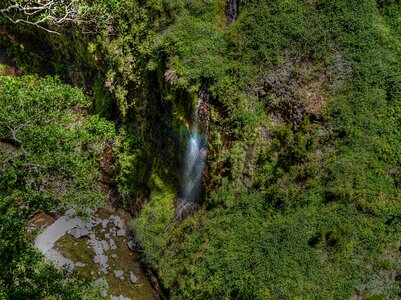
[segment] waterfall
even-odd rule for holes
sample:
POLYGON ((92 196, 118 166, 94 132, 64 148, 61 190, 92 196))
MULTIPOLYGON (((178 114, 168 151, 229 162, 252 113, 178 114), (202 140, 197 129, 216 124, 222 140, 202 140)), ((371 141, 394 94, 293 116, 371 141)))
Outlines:
POLYGON ((227 25, 229 25, 237 19, 239 15, 239 0, 227 0, 227 7, 226 11, 227 17, 227 25))
POLYGON ((184 158, 182 189, 182 199, 180 204, 178 205, 176 213, 176 218, 180 218, 196 206, 200 201, 202 189, 202 178, 207 156, 207 137, 209 122, 209 110, 208 101, 209 95, 207 90, 203 88, 200 93, 195 110, 194 109, 188 142, 184 158))

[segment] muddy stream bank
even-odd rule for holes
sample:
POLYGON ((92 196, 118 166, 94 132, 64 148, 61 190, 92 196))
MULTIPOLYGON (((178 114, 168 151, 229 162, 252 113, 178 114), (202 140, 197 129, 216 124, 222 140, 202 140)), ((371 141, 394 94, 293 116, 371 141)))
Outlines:
MULTIPOLYGON (((86 220, 74 215, 74 210, 70 210, 63 216, 50 222, 43 232, 35 238, 34 244, 45 256, 49 260, 60 266, 66 266, 70 271, 78 273, 93 280, 101 288, 103 296, 107 299, 128 299, 137 300, 157 299, 158 297, 140 263, 140 258, 138 253, 134 251, 134 241, 129 240, 129 215, 125 212, 108 208, 102 208, 92 212, 90 219, 86 220)), ((41 215, 39 219, 45 217, 41 215)))

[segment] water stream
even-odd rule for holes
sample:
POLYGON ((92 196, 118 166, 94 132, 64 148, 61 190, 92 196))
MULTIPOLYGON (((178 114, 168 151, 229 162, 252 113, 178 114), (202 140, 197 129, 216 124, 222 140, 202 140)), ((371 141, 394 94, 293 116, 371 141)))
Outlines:
POLYGON ((190 209, 195 207, 200 202, 202 189, 202 183, 203 171, 205 166, 207 154, 207 135, 209 123, 209 112, 208 99, 209 97, 207 89, 202 89, 198 98, 197 104, 193 113, 192 123, 190 129, 190 133, 184 160, 182 191, 182 200, 177 209, 176 217, 180 218, 182 215, 187 213, 190 209))

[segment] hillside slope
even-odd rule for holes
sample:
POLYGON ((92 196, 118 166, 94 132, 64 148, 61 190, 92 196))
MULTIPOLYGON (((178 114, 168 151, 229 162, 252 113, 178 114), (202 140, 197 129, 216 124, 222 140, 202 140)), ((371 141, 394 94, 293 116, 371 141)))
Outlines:
POLYGON ((22 71, 56 73, 67 82, 84 87, 93 100, 92 110, 115 122, 118 128, 118 137, 114 139, 118 169, 114 181, 119 193, 119 205, 134 213, 133 225, 145 264, 156 272, 165 289, 173 299, 395 299, 401 298, 401 5, 398 0, 271 0, 240 0, 237 20, 224 0, 188 0, 116 1, 81 1, 90 4, 94 12, 103 16, 90 34, 82 34, 73 26, 60 28, 62 36, 50 35, 34 28, 13 26, 3 21, 8 33, 0 35, 0 43, 22 71), (210 115, 207 164, 204 173, 202 203, 183 220, 174 219, 175 207, 181 196, 181 172, 191 114, 198 98, 205 90, 210 97, 208 108, 210 115), (30 38, 39 41, 36 45, 29 45, 30 38), (232 13, 227 20, 227 9, 232 13))

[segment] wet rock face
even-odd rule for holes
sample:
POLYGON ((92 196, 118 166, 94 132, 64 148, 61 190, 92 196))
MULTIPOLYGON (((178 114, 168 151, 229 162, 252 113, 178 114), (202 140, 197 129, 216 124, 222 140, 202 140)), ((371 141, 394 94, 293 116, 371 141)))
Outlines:
POLYGON ((239 14, 239 0, 227 0, 227 7, 226 11, 227 17, 227 25, 229 25, 232 23, 238 18, 239 14))

